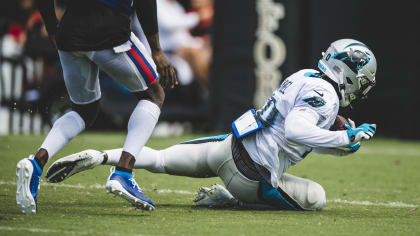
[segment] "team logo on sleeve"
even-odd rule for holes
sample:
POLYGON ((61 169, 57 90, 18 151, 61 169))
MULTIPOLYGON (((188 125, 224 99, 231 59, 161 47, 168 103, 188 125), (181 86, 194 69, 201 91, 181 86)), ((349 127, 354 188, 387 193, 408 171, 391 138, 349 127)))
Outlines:
POLYGON ((317 96, 312 96, 314 97, 304 98, 303 101, 307 103, 313 107, 317 108, 325 105, 326 104, 325 100, 321 97, 317 96))

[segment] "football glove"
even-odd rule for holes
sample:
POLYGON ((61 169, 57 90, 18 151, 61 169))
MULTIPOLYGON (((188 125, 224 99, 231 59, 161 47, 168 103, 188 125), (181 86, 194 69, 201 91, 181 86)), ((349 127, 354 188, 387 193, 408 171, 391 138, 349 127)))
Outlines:
POLYGON ((354 144, 350 144, 347 146, 351 154, 352 153, 353 153, 359 150, 360 146, 361 146, 360 142, 358 142, 354 144))
POLYGON ((376 132, 376 124, 370 124, 364 123, 356 128, 352 128, 351 126, 346 124, 345 126, 349 140, 351 144, 355 144, 361 141, 362 140, 370 140, 376 132))
MULTIPOLYGON (((350 144, 347 146, 350 152, 353 153, 354 153, 359 150, 361 145, 360 142, 356 142, 358 143, 350 144)), ((349 118, 347 118, 348 121, 351 127, 351 128, 355 129, 356 127, 356 125, 354 121, 349 118)))

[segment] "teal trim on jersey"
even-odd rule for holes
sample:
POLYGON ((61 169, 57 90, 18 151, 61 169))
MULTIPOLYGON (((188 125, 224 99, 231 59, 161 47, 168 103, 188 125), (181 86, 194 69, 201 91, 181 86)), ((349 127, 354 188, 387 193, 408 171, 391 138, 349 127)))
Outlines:
POLYGON ((307 72, 303 75, 306 77, 309 77, 320 78, 322 77, 318 74, 311 72, 307 72))
POLYGON ((215 141, 221 141, 227 138, 232 133, 227 133, 229 134, 226 134, 214 136, 199 138, 182 142, 179 144, 186 144, 201 143, 215 141))
POLYGON ((323 65, 319 62, 318 61, 318 66, 324 73, 326 70, 326 69, 324 65, 323 65))

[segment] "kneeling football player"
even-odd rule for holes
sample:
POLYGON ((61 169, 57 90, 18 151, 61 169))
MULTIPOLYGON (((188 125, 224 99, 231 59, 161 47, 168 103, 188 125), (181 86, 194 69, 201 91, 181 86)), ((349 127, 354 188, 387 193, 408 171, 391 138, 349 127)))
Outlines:
MULTIPOLYGON (((344 39, 333 42, 317 65, 320 71, 310 69, 300 70, 286 79, 267 101, 261 109, 247 111, 232 124, 233 133, 224 135, 197 139, 181 143, 162 150, 156 150, 146 147, 141 150, 133 168, 145 169, 151 172, 202 178, 219 176, 224 182, 226 189, 219 185, 200 189, 195 201, 198 205, 221 206, 238 206, 295 210, 321 210, 326 203, 325 191, 321 185, 310 180, 301 178, 285 173, 288 168, 302 160, 312 151, 323 154, 344 155, 357 151, 362 140, 370 140, 377 130, 374 124, 363 124, 357 127, 346 125, 345 130, 329 131, 336 118, 340 107, 347 107, 355 100, 365 98, 368 92, 375 84, 376 60, 370 49, 364 44, 355 40, 344 39)), ((117 166, 122 149, 101 151, 88 150, 59 159, 48 170, 47 177, 50 182, 59 182, 79 172, 103 164, 117 166)))

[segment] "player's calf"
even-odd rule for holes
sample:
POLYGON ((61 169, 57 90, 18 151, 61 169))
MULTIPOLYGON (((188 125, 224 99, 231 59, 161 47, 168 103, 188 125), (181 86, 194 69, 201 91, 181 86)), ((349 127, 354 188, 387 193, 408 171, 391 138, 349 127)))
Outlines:
POLYGON ((158 83, 156 83, 151 86, 151 87, 144 91, 132 93, 139 99, 137 100, 147 100, 152 102, 158 106, 160 108, 162 108, 165 98, 165 92, 161 85, 158 83))

